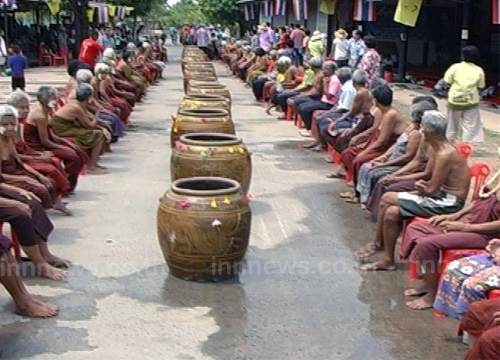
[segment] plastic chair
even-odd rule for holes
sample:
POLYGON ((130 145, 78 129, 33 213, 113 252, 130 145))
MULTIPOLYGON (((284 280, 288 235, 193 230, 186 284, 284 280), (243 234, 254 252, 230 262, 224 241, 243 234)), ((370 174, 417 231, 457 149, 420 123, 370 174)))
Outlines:
MULTIPOLYGON (((21 260, 21 248, 17 236, 13 230, 11 230, 12 239, 12 247, 14 251, 14 255, 17 262, 20 262, 21 260)), ((0 233, 2 233, 3 229, 3 222, 0 222, 0 233)))
POLYGON ((498 290, 491 290, 488 294, 488 299, 500 299, 500 289, 498 290))
POLYGON ((46 62, 48 66, 52 66, 52 55, 49 55, 51 54, 45 52, 44 44, 42 42, 39 47, 39 66, 44 66, 45 62, 46 62), (47 61, 47 62, 45 61, 46 59, 47 61))
MULTIPOLYGON (((485 163, 477 163, 470 167, 471 176, 474 180, 474 188, 472 198, 473 200, 477 199, 480 190, 491 173, 491 169, 489 165, 485 163)), ((440 275, 444 270, 448 263, 456 259, 467 256, 471 256, 484 251, 484 249, 449 249, 442 252, 442 261, 440 275)), ((410 261, 409 268, 409 277, 412 281, 418 278, 418 264, 410 261)), ((426 219, 417 217, 404 222, 402 236, 405 237, 407 226, 415 222, 419 222, 426 221, 426 219)), ((470 155, 471 151, 468 152, 470 155)))
POLYGON ((286 111, 286 120, 289 121, 293 121, 293 113, 292 108, 291 106, 287 106, 286 111))
POLYGON ((472 198, 476 200, 479 195, 479 191, 484 184, 486 180, 490 175, 492 171, 491 167, 487 163, 478 162, 473 165, 470 169, 471 176, 474 180, 474 187, 473 194, 472 198))
POLYGON ((61 60, 66 67, 68 66, 68 60, 66 55, 61 55, 59 56, 53 56, 52 59, 52 66, 55 67, 57 66, 57 63, 58 61, 61 62, 61 60))
POLYGON ((472 154, 473 154, 475 149, 474 148, 471 144, 467 143, 458 143, 455 147, 462 157, 466 160, 468 160, 472 154))

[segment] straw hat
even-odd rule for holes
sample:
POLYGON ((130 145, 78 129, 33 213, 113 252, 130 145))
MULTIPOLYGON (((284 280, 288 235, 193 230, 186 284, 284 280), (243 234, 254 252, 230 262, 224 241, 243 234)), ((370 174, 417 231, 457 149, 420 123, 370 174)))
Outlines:
POLYGON ((344 38, 346 38, 348 35, 346 31, 347 30, 345 30, 341 28, 339 29, 335 32, 335 37, 344 38))

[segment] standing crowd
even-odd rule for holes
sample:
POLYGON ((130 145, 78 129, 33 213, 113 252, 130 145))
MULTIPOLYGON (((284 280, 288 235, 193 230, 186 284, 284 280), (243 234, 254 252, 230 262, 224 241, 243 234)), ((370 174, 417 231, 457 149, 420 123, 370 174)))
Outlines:
POLYGON ((461 320, 463 329, 475 339, 467 356, 469 360, 499 359, 500 353, 500 299, 486 300, 492 291, 500 288, 500 171, 481 190, 470 193, 472 176, 467 160, 457 143, 459 128, 464 142, 481 142, 484 138, 479 112, 479 91, 485 86, 484 73, 479 66, 479 50, 474 46, 463 47, 462 60, 445 72, 444 79, 449 88, 447 116, 440 112, 437 101, 431 96, 416 96, 408 112, 410 121, 405 121, 404 116, 393 104, 393 90, 381 77, 381 61, 375 38, 354 30, 349 40, 345 29, 336 30, 331 57, 325 57, 322 45, 314 40, 318 32, 312 34, 298 26, 276 31, 263 23, 249 41, 226 38, 220 42, 220 58, 234 75, 251 88, 256 100, 265 103, 267 113, 276 108, 280 111, 279 120, 294 120, 300 129, 300 135, 311 139, 303 148, 316 152, 329 151, 326 161, 338 163, 338 171, 328 174, 328 178, 344 181, 349 190, 339 194, 347 203, 358 204, 377 225, 373 239, 354 253, 363 271, 393 271, 398 269, 396 257, 413 262, 421 273, 422 286, 404 291, 406 296, 417 298, 406 303, 413 310, 435 309, 451 317, 461 320), (443 273, 440 269, 440 255, 449 249, 476 250, 481 254, 451 262, 443 273))

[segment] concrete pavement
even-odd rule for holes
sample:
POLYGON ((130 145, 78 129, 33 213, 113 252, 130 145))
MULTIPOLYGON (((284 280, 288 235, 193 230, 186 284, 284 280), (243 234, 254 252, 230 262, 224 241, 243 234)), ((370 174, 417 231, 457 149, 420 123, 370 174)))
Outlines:
POLYGON ((169 123, 183 94, 178 47, 171 47, 164 82, 150 89, 147 100, 135 109, 132 120, 138 124, 137 131, 128 133, 102 161, 111 168, 110 175, 84 177, 69 206, 76 213, 72 218, 50 213, 56 227, 50 243, 55 253, 69 258, 75 262, 66 281, 59 283, 37 279, 25 279, 33 293, 60 305, 60 315, 53 319, 38 320, 24 319, 12 314, 12 304, 4 290, 0 290, 0 344, 6 359, 210 359, 282 359, 397 360, 462 359, 466 350, 453 336, 455 321, 433 317, 432 311, 416 312, 406 308, 403 290, 407 287, 406 272, 362 273, 357 269, 351 253, 373 235, 373 225, 365 221, 359 207, 345 204, 336 194, 345 188, 342 183, 326 179, 323 175, 332 169, 319 155, 304 151, 296 129, 290 124, 265 115, 262 106, 255 105, 250 90, 226 74, 224 67, 217 66, 220 81, 230 88, 233 99, 233 114, 237 132, 253 153, 254 172, 251 186, 253 219, 250 247, 240 277, 230 281, 216 284, 189 283, 169 276, 156 237, 156 210, 158 199, 169 186, 169 123))

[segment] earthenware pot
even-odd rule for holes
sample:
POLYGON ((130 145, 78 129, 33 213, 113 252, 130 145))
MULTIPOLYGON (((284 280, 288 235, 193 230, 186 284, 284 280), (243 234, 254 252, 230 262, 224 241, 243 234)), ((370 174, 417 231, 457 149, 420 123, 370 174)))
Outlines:
POLYGON ((227 110, 222 109, 200 108, 201 109, 179 110, 177 116, 173 118, 171 130, 171 146, 174 147, 176 143, 182 135, 192 133, 220 133, 235 134, 234 125, 227 110))
POLYGON ((174 181, 169 191, 161 198, 157 213, 157 226, 159 243, 171 274, 181 279, 195 281, 217 281, 226 279, 235 275, 248 247, 251 223, 251 211, 238 183, 234 180, 222 178, 194 177, 174 181))
POLYGON ((217 133, 207 133, 203 134, 188 134, 181 136, 172 152, 171 159, 171 179, 175 180, 183 178, 203 176, 216 177, 223 177, 232 179, 236 181, 241 185, 243 193, 247 194, 249 189, 251 178, 251 156, 241 139, 233 135, 217 133))

